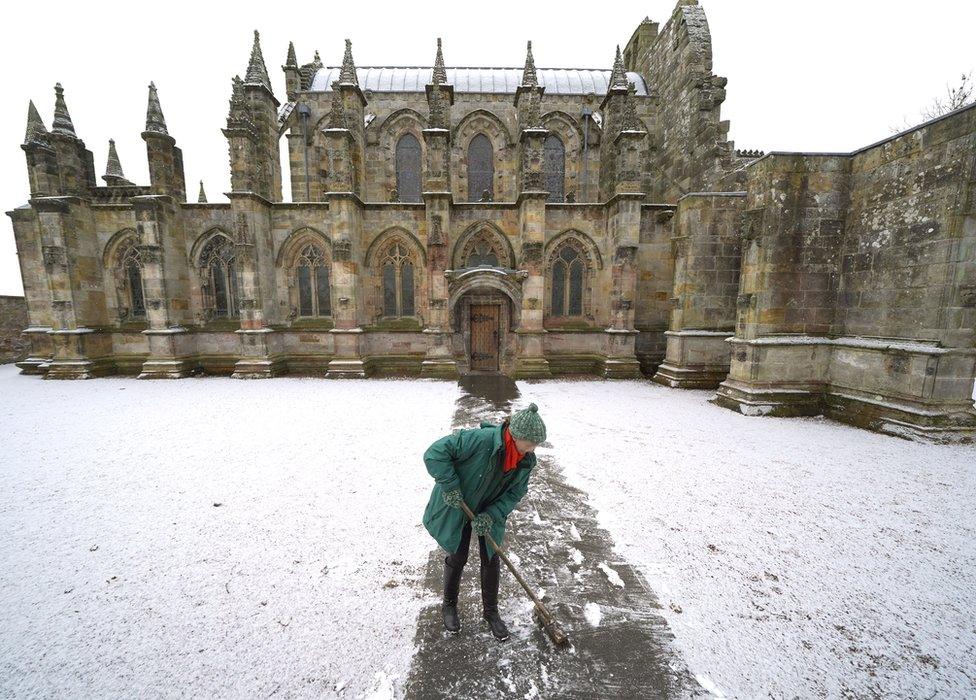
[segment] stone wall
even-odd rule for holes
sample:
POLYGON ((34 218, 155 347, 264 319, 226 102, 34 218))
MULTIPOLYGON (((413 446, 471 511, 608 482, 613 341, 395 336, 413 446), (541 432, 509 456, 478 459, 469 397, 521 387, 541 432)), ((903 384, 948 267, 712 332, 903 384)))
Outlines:
POLYGON ((726 339, 732 335, 735 324, 737 292, 739 287, 740 257, 739 221, 745 202, 745 193, 699 193, 686 195, 679 200, 671 241, 671 251, 674 261, 672 309, 669 329, 667 333, 667 353, 664 362, 657 370, 653 380, 666 386, 688 388, 716 388, 728 373, 730 349, 726 339))
POLYGON ((12 296, 0 296, 0 363, 6 363, 20 360, 26 357, 29 349, 29 342, 21 333, 28 325, 27 305, 24 297, 12 296))
POLYGON ((716 396, 719 404, 747 413, 805 415, 820 413, 862 426, 899 435, 934 440, 971 440, 976 426, 971 394, 976 365, 976 106, 972 106, 852 154, 771 154, 748 165, 746 210, 740 223, 743 249, 736 327, 730 372, 716 396))
POLYGON ((732 167, 732 145, 727 139, 729 123, 720 119, 720 107, 725 99, 726 78, 713 75, 711 35, 703 8, 694 0, 681 0, 659 34, 656 24, 643 22, 634 34, 625 52, 639 71, 649 79, 649 91, 657 104, 655 130, 651 133, 653 171, 657 176, 650 185, 651 201, 672 202, 690 192, 712 189, 716 182, 732 167))

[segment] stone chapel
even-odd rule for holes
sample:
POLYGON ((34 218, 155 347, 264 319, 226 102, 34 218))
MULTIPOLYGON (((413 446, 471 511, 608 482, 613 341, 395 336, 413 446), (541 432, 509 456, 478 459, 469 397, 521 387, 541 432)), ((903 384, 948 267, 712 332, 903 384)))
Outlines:
POLYGON ((735 149, 720 115, 727 79, 713 74, 709 27, 698 0, 680 0, 666 23, 643 20, 608 69, 537 68, 530 41, 520 68, 449 67, 438 38, 432 67, 356 66, 349 39, 339 65, 299 61, 291 44, 283 66, 285 94, 275 95, 257 34, 243 78, 233 77, 226 125, 231 181, 228 202, 208 202, 203 189, 189 200, 177 138, 167 128, 157 88, 150 83, 144 132, 151 182, 141 186, 126 179, 113 142, 100 185, 91 154, 73 127, 63 88, 57 84, 50 130, 31 102, 24 143, 31 193, 29 202, 11 212, 28 307, 30 355, 19 368, 50 379, 132 374, 144 378, 178 378, 205 372, 257 379, 286 373, 346 377, 398 374, 450 378, 479 371, 532 379, 584 373, 611 378, 649 377, 666 386, 715 390, 715 403, 747 414, 822 415, 905 437, 942 441, 972 440, 976 425, 971 395, 976 361, 976 108, 965 108, 852 153, 766 153, 735 149), (283 201, 282 148, 286 149, 292 201, 283 201))

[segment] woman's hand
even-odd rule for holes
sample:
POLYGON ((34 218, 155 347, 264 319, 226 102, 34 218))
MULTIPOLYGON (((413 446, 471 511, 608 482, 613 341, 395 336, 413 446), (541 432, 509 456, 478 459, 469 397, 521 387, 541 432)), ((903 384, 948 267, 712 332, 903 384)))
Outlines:
POLYGON ((455 489, 443 492, 442 497, 445 504, 452 507, 460 509, 463 498, 460 489, 455 489))
POLYGON ((478 513, 471 522, 473 531, 480 536, 484 536, 489 533, 493 523, 492 517, 487 512, 478 513))

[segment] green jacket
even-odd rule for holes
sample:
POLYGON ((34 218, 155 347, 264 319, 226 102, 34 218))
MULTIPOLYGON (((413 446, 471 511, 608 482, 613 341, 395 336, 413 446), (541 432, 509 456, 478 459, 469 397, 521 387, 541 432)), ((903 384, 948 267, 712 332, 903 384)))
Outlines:
MULTIPOLYGON (((504 447, 503 430, 508 421, 498 425, 482 421, 480 428, 462 429, 437 440, 425 452, 423 457, 427 470, 436 481, 423 517, 424 526, 441 547, 452 553, 459 549, 461 531, 468 519, 461 509, 448 506, 443 502, 442 493, 460 487, 464 500, 475 514, 485 511, 493 518, 491 534, 497 543, 503 544, 507 517, 526 493, 530 474, 536 463, 535 453, 527 453, 514 469, 503 475, 504 447)), ((489 557, 494 556, 494 548, 486 542, 489 557)))

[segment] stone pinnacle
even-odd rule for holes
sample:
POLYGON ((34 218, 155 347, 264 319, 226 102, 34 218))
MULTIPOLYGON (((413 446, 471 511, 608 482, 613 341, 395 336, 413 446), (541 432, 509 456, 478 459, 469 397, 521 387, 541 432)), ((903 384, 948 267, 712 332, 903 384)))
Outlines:
POLYGON ((54 116, 52 127, 52 133, 54 133, 77 137, 74 127, 63 96, 63 89, 60 83, 55 85, 56 98, 54 116))
POLYGON ((156 86, 151 81, 149 88, 146 126, 145 131, 168 135, 168 133, 158 96, 156 86))

